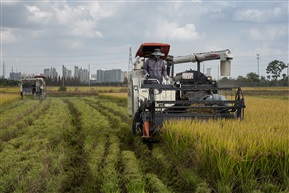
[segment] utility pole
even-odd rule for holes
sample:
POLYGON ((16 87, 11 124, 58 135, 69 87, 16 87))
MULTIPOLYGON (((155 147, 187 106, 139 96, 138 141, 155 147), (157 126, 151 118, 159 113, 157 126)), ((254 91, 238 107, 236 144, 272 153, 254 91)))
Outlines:
POLYGON ((4 80, 5 78, 5 65, 3 60, 3 73, 2 76, 4 80))
POLYGON ((259 75, 259 62, 260 56, 259 58, 260 54, 257 54, 257 68, 258 78, 260 78, 259 75))
POLYGON ((89 78, 88 76, 89 80, 89 87, 90 85, 90 64, 88 64, 88 70, 89 78))
POLYGON ((65 84, 64 83, 64 79, 66 74, 64 65, 62 65, 62 80, 63 88, 65 84))
POLYGON ((132 69, 132 51, 130 46, 129 48, 129 57, 128 68, 127 75, 127 79, 129 79, 129 73, 132 69))

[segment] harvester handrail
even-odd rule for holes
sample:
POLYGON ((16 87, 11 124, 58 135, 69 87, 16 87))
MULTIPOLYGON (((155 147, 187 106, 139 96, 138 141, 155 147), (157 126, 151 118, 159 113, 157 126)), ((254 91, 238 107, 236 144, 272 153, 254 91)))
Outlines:
POLYGON ((153 84, 141 84, 141 88, 153 89, 170 90, 186 90, 195 91, 199 91, 204 90, 202 91, 209 90, 229 90, 240 89, 240 87, 218 87, 206 86, 198 85, 198 87, 194 86, 195 85, 189 86, 185 85, 181 85, 181 87, 179 87, 171 85, 153 84))

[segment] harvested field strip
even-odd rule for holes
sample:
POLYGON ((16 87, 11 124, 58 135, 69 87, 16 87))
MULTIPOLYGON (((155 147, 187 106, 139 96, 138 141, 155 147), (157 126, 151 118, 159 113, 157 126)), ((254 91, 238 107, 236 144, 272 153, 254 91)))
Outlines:
MULTIPOLYGON (((87 99, 84 100, 85 102, 105 116, 108 121, 109 121, 111 129, 110 132, 111 135, 115 135, 119 137, 122 143, 121 144, 122 148, 127 149, 131 149, 131 146, 134 142, 134 138, 131 134, 131 127, 128 125, 131 123, 126 123, 125 120, 129 120, 128 115, 118 116, 117 109, 112 110, 109 108, 100 106, 100 105, 103 101, 102 99, 94 98, 93 100, 87 99), (126 118, 122 118, 123 116, 127 116, 126 118)), ((116 108, 124 108, 122 107, 116 106, 116 108)), ((116 104, 112 102, 111 102, 114 106, 116 104)))
POLYGON ((103 163, 101 171, 102 171, 102 178, 101 191, 105 193, 109 193, 114 192, 114 193, 121 192, 120 183, 120 177, 119 172, 117 168, 119 168, 118 166, 120 154, 119 139, 115 136, 110 136, 109 139, 109 146, 107 152, 107 154, 103 163))
POLYGON ((74 127, 73 133, 70 134, 69 140, 67 144, 67 149, 71 150, 70 151, 70 156, 69 165, 66 165, 66 170, 71 172, 69 174, 70 178, 65 181, 62 189, 66 192, 74 192, 80 189, 84 182, 88 168, 87 167, 86 155, 84 151, 84 140, 85 136, 83 132, 83 128, 81 124, 81 119, 80 117, 81 113, 77 108, 74 103, 67 99, 62 100, 67 104, 71 115, 72 115, 71 119, 71 123, 74 127))
POLYGON ((16 100, 12 102, 8 102, 6 103, 1 105, 0 111, 0 115, 1 117, 2 113, 7 112, 5 111, 12 110, 14 108, 18 107, 22 105, 27 101, 24 100, 16 100))
MULTIPOLYGON (((16 109, 15 107, 13 110, 14 116, 8 116, 4 118, 3 117, 3 122, 0 126, 0 133, 4 132, 3 133, 4 133, 9 130, 10 127, 15 126, 18 130, 23 128, 27 126, 28 125, 32 125, 35 120, 42 115, 42 113, 48 109, 50 104, 51 100, 46 100, 46 101, 34 104, 35 105, 31 107, 27 107, 27 109, 21 108, 20 107, 16 109)), ((2 136, 2 133, 0 136, 0 140, 2 136)))
POLYGON ((159 180, 156 174, 147 173, 145 176, 147 190, 148 192, 159 193, 171 193, 172 191, 167 188, 162 182, 163 181, 159 180))
POLYGON ((128 117, 127 112, 127 108, 122 106, 120 106, 116 103, 112 101, 102 100, 104 99, 92 98, 85 98, 86 102, 95 107, 99 109, 107 109, 105 110, 109 111, 115 115, 121 118, 121 120, 129 124, 131 123, 131 118, 128 117))
POLYGON ((0 128, 5 127, 6 124, 8 123, 17 121, 27 114, 31 113, 35 108, 36 110, 38 105, 39 107, 39 101, 35 100, 30 100, 14 108, 8 109, 1 113, 0 120, 1 125, 0 128))
POLYGON ((108 121, 109 129, 106 134, 107 138, 106 146, 105 147, 101 166, 100 167, 101 177, 102 179, 100 184, 100 188, 102 192, 108 192, 106 193, 115 192, 125 192, 121 184, 122 182, 120 174, 121 169, 119 165, 120 157, 120 142, 119 135, 125 133, 125 129, 127 132, 127 126, 121 122, 120 117, 116 116, 111 112, 105 108, 101 108, 96 104, 102 101, 95 101, 95 103, 89 100, 82 100, 98 112, 103 116, 105 116, 106 120, 108 121))
MULTIPOLYGON (((26 132, 16 138, 13 139, 8 142, 2 144, 2 150, 0 154, 1 165, 0 166, 0 192, 33 192, 44 191, 50 189, 51 191, 51 183, 53 183, 53 187, 55 188, 59 187, 62 182, 65 175, 62 164, 66 158, 63 156, 68 149, 63 149, 62 145, 66 143, 61 142, 62 138, 61 138, 63 131, 69 129, 69 117, 64 104, 59 100, 55 100, 50 106, 47 111, 43 111, 41 119, 35 120, 33 124, 25 128, 26 132), (49 120, 58 120, 54 122, 48 121, 49 120), (62 175, 58 179, 57 175, 62 175)), ((58 190, 53 189, 54 193, 58 190)))
POLYGON ((143 179, 143 175, 139 166, 139 164, 135 156, 134 152, 130 151, 122 151, 121 154, 122 158, 123 170, 124 182, 127 192, 131 193, 136 192, 140 193, 145 192, 144 188, 145 184, 145 182, 143 179))
POLYGON ((83 141, 84 145, 84 153, 86 154, 87 166, 89 176, 86 180, 82 187, 83 190, 91 192, 97 192, 101 190, 104 192, 111 192, 111 190, 118 191, 119 183, 112 184, 109 181, 109 177, 117 180, 118 176, 115 169, 113 169, 115 164, 117 163, 118 156, 111 153, 118 148, 113 146, 110 135, 111 130, 110 125, 106 117, 83 101, 70 98, 69 100, 73 103, 80 113, 79 117, 79 121, 82 126, 82 130, 84 137, 83 141), (110 176, 104 176, 103 171, 106 167, 104 166, 110 166, 110 176), (112 161, 112 157, 114 157, 116 161, 112 161), (106 182, 106 186, 102 185, 106 182))
POLYGON ((115 103, 119 106, 126 108, 127 108, 127 98, 120 97, 111 95, 100 95, 99 94, 98 99, 104 101, 109 101, 115 103))
POLYGON ((14 117, 12 117, 3 123, 0 128, 0 142, 7 141, 8 141, 16 137, 22 133, 27 132, 24 129, 27 127, 32 125, 34 121, 38 119, 38 118, 44 114, 42 113, 48 110, 51 100, 46 100, 45 102, 39 103, 36 105, 31 108, 33 109, 27 109, 23 114, 22 112, 18 114, 14 117))
MULTIPOLYGON (((156 160, 157 159, 162 161, 161 168, 164 164, 166 165, 165 169, 169 169, 165 172, 167 180, 172 177, 168 171, 171 171, 170 165, 166 159, 163 153, 160 151, 153 154, 157 157, 155 160, 151 153, 147 148, 147 146, 143 144, 139 144, 139 138, 137 143, 133 142, 133 139, 129 140, 128 139, 131 135, 129 126, 125 123, 120 123, 120 121, 126 119, 124 118, 122 118, 124 115, 121 116, 121 119, 118 119, 119 109, 123 110, 123 107, 118 106, 117 104, 112 102, 108 102, 102 99, 85 100, 88 104, 98 110, 107 117, 110 121, 111 127, 120 128, 115 134, 122 140, 122 146, 121 144, 122 149, 132 149, 133 147, 138 149, 145 148, 140 150, 141 154, 139 154, 139 160, 143 160, 144 163, 148 163, 148 165, 144 165, 143 163, 139 165, 141 171, 147 172, 149 170, 156 173, 153 175, 153 179, 158 181, 159 183, 152 188, 150 185, 144 186, 145 191, 155 189, 151 192, 157 191, 159 189, 163 189, 164 192, 168 191, 166 187, 158 177, 156 174, 161 174, 157 172, 162 170, 159 165, 155 164, 156 160), (146 151, 148 153, 142 153, 146 151), (134 144, 134 146, 131 145, 134 144)), ((146 184, 146 179, 151 181, 151 178, 146 178, 142 178, 144 184, 146 184)), ((132 190, 126 190, 123 192, 130 191, 135 191, 132 187, 132 190)), ((125 181, 122 183, 125 183, 126 179, 122 179, 125 181)), ((113 135, 113 132, 110 133, 113 135)), ((128 117, 126 114, 127 119, 128 117)), ((137 158, 134 159, 138 160, 137 158)))

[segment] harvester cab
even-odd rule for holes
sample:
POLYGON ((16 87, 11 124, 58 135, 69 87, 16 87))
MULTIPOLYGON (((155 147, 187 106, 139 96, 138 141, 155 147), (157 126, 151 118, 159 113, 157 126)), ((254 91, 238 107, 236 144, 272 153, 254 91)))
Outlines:
POLYGON ((20 91, 22 92, 21 94, 22 96, 27 95, 33 95, 31 96, 35 99, 45 99, 46 97, 46 85, 45 78, 47 78, 43 75, 37 75, 31 78, 24 78, 20 80, 20 91))
POLYGON ((200 71, 200 63, 204 61, 213 60, 220 60, 220 70, 221 76, 230 76, 231 61, 233 57, 230 50, 213 51, 204 53, 196 53, 188 55, 175 57, 169 54, 170 45, 161 43, 144 43, 138 48, 132 70, 129 74, 128 81, 128 114, 133 117, 132 128, 133 134, 141 136, 143 140, 149 139, 155 135, 162 124, 165 120, 176 119, 217 119, 222 118, 243 119, 245 106, 243 94, 240 87, 219 87, 217 82, 213 80, 211 76, 207 76, 200 71), (146 60, 157 47, 165 55, 161 57, 166 63, 167 74, 171 77, 171 80, 165 82, 165 84, 160 84, 156 79, 145 79, 143 72, 143 66, 146 60), (188 70, 174 74, 174 65, 182 63, 196 63, 197 63, 197 70, 188 70))

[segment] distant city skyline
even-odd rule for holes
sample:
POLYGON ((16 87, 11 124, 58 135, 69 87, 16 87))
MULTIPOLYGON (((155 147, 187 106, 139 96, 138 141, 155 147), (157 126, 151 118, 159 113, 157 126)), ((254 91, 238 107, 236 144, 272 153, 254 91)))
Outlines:
POLYGON ((106 70, 102 69, 95 70, 95 74, 90 72, 89 70, 78 66, 74 66, 74 70, 72 73, 72 69, 68 69, 63 64, 62 68, 62 72, 60 73, 53 67, 43 69, 42 73, 33 74, 29 74, 20 72, 15 72, 11 71, 9 74, 9 77, 5 77, 7 78, 15 80, 19 80, 22 78, 29 77, 37 75, 45 75, 45 76, 53 79, 54 78, 62 77, 79 79, 81 83, 89 83, 90 80, 94 80, 99 83, 104 82, 123 82, 125 77, 127 76, 127 71, 123 71, 120 69, 110 69, 106 70))

